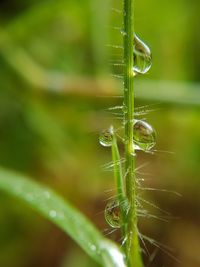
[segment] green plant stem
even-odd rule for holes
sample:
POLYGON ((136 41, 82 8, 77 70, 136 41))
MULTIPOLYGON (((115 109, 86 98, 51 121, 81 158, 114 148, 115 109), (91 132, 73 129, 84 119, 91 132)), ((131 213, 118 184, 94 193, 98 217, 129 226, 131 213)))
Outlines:
POLYGON ((120 204, 120 211, 122 215, 122 235, 124 236, 126 231, 125 226, 126 228, 126 210, 122 207, 125 207, 126 203, 125 204, 126 198, 125 188, 124 186, 123 175, 120 155, 119 152, 116 137, 114 133, 113 133, 112 152, 112 159, 114 167, 114 175, 116 184, 117 192, 117 197, 120 204))
POLYGON ((122 168, 120 160, 120 156, 118 148, 117 141, 115 135, 113 135, 112 152, 112 158, 114 166, 114 173, 117 189, 117 193, 119 200, 119 201, 123 201, 125 197, 126 197, 124 188, 123 179, 122 168))
POLYGON ((124 8, 123 12, 124 16, 124 100, 125 110, 124 114, 125 130, 125 147, 126 169, 126 191, 127 197, 129 201, 130 208, 127 220, 127 239, 126 252, 128 267, 139 267, 143 266, 139 250, 139 246, 137 228, 136 196, 135 173, 135 163, 133 137, 134 108, 134 101, 133 64, 133 43, 134 39, 133 36, 134 32, 133 23, 133 0, 124 0, 124 8))

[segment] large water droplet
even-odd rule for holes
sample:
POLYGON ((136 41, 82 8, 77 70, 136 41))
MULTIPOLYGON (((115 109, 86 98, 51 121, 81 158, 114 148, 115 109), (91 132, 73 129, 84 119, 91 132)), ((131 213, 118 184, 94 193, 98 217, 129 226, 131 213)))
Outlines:
POLYGON ((152 57, 150 49, 143 41, 138 38, 136 34, 134 34, 134 52, 133 54, 134 58, 134 62, 133 71, 135 75, 138 74, 144 74, 148 72, 151 67, 152 63, 152 57))
POLYGON ((106 147, 110 147, 112 146, 113 138, 113 127, 109 127, 111 128, 102 131, 99 137, 99 142, 102 146, 106 147))
POLYGON ((156 142, 156 135, 155 131, 151 125, 146 122, 142 120, 135 120, 133 128, 133 137, 135 145, 135 149, 137 150, 141 150, 148 151, 155 146, 156 142))

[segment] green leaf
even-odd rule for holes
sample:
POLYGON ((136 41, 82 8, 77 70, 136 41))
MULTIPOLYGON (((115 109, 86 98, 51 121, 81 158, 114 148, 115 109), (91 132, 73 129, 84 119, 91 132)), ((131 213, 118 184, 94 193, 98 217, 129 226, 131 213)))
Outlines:
POLYGON ((125 267, 124 256, 116 244, 105 238, 102 235, 85 216, 78 211, 70 204, 52 190, 45 186, 41 185, 30 179, 20 174, 0 168, 0 189, 24 201, 42 215, 51 221, 70 236, 73 240, 77 242, 87 254, 100 264, 107 267, 125 267))

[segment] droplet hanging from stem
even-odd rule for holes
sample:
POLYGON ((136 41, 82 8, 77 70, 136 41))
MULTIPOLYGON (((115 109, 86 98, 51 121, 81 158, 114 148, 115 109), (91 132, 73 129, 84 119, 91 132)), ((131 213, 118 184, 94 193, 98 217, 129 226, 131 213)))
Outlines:
POLYGON ((111 227, 116 228, 121 228, 123 224, 123 218, 122 211, 126 216, 128 213, 129 207, 128 200, 126 199, 123 200, 123 202, 120 202, 117 198, 113 198, 115 199, 110 200, 107 204, 105 208, 105 213, 104 211, 105 218, 107 222, 111 227))
POLYGON ((133 140, 135 145, 135 149, 138 150, 148 151, 154 147, 156 143, 156 135, 155 131, 152 126, 145 121, 141 120, 136 120, 134 121, 133 130, 133 140))
POLYGON ((144 74, 148 72, 152 65, 152 56, 150 48, 135 34, 134 35, 134 50, 133 54, 134 58, 134 64, 133 69, 134 75, 140 74, 144 74))
POLYGON ((113 138, 113 127, 111 126, 110 128, 103 130, 100 134, 99 138, 99 142, 102 146, 106 147, 110 147, 112 146, 113 138))

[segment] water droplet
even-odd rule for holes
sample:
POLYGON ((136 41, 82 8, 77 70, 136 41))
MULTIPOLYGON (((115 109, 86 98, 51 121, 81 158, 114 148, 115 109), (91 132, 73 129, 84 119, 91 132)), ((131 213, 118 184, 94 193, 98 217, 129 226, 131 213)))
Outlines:
POLYGON ((134 34, 134 52, 133 54, 134 58, 134 62, 133 71, 135 75, 138 74, 144 74, 148 72, 151 67, 152 63, 152 57, 150 49, 143 41, 138 38, 136 34, 134 34))
POLYGON ((57 212, 54 210, 50 210, 49 215, 50 217, 55 218, 57 216, 57 212))
POLYGON ((127 34, 124 29, 121 29, 120 31, 123 36, 127 35, 127 34))
POLYGON ((116 198, 111 200, 107 203, 107 204, 105 208, 105 218, 107 222, 111 227, 115 228, 119 228, 121 227, 123 222, 122 219, 121 212, 121 208, 122 208, 124 214, 127 215, 129 210, 129 204, 127 199, 126 198, 120 203, 118 199, 116 198), (120 206, 121 204, 121 207, 120 206))
POLYGON ((109 127, 111 128, 102 131, 99 137, 99 142, 102 146, 106 147, 110 147, 112 146, 113 138, 113 127, 109 127))
POLYGON ((135 120, 133 128, 133 137, 135 145, 135 149, 138 150, 148 151, 155 146, 156 142, 156 135, 155 131, 151 125, 146 122, 142 120, 135 120))
POLYGON ((90 248, 92 251, 96 251, 97 248, 96 247, 94 244, 89 243, 90 248))
POLYGON ((111 227, 116 228, 120 228, 121 226, 122 221, 121 220, 120 208, 119 201, 116 199, 111 199, 107 204, 105 208, 105 218, 107 222, 111 227))

